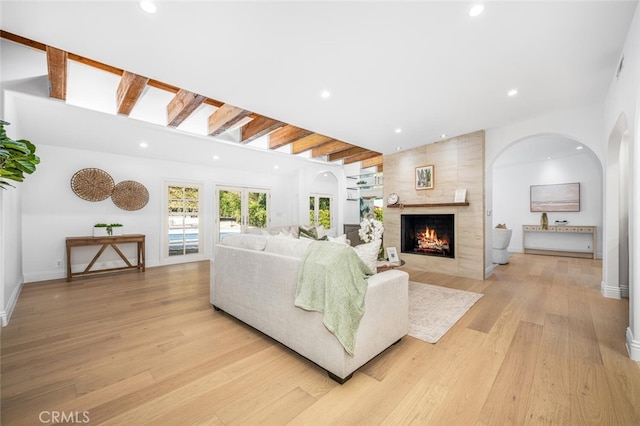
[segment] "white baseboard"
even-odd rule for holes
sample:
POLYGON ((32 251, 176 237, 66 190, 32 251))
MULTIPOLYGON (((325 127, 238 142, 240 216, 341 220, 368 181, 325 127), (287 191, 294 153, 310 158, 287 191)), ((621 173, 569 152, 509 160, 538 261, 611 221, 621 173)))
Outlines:
POLYGON ((66 278, 66 270, 55 270, 53 271, 45 271, 25 274, 25 282, 29 283, 43 281, 61 279, 66 278))
POLYGON ((496 264, 491 264, 485 268, 485 276, 484 274, 485 279, 492 275, 494 270, 496 266, 496 264))
POLYGON ((16 286, 9 299, 7 302, 6 309, 0 312, 0 320, 3 327, 7 326, 15 307, 17 303, 18 298, 24 284, 24 279, 22 279, 16 286))
POLYGON ((628 327, 626 331, 626 345, 628 352, 630 358, 635 361, 640 361, 640 340, 634 339, 632 330, 628 327))
POLYGON ((603 280, 601 283, 601 293, 604 297, 616 299, 629 298, 629 287, 620 287, 608 286, 603 280))

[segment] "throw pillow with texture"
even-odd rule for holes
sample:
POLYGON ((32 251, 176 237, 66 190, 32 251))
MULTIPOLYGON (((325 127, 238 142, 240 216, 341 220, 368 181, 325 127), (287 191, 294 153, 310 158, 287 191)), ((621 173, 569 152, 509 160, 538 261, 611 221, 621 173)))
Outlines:
POLYGON ((369 243, 362 244, 354 247, 353 248, 360 258, 371 270, 372 274, 375 274, 377 271, 377 263, 378 255, 381 244, 381 240, 379 239, 373 241, 369 243))
POLYGON ((327 240, 327 236, 319 236, 316 228, 314 227, 307 228, 301 227, 299 227, 299 234, 300 238, 306 238, 316 240, 327 240))
POLYGON ((333 237, 329 235, 327 235, 329 241, 334 242, 346 244, 348 244, 347 241, 346 234, 343 234, 337 237, 333 237))

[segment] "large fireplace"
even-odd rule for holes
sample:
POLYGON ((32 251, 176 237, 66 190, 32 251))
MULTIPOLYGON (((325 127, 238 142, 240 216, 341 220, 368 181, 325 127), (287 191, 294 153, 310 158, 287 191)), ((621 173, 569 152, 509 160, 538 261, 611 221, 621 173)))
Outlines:
POLYGON ((454 214, 411 214, 409 215, 401 215, 401 252, 406 253, 449 258, 455 258, 455 243, 454 239, 455 231, 455 225, 454 214))

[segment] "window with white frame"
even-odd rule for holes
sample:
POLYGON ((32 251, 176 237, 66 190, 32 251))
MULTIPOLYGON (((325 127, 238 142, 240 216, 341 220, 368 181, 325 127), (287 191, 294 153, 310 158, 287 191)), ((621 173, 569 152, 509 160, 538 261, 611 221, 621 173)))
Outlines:
POLYGON ((200 198, 202 191, 202 185, 197 185, 167 184, 166 188, 167 198, 167 232, 165 236, 166 240, 167 256, 177 256, 201 253, 201 240, 202 236, 201 227, 201 202, 200 198))

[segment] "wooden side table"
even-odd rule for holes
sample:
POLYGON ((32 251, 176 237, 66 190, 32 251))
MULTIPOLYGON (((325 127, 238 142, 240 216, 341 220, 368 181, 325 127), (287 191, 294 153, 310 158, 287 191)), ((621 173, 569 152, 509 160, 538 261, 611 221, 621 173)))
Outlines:
POLYGON ((145 272, 145 235, 141 234, 125 234, 127 235, 96 237, 91 236, 69 237, 66 238, 66 254, 67 282, 71 281, 74 276, 93 274, 121 270, 136 269, 145 272), (87 266, 82 272, 71 272, 71 261, 72 247, 79 247, 81 246, 101 246, 101 247, 87 266), (124 262, 126 266, 102 269, 91 269, 95 263, 105 250, 110 245, 124 262), (132 265, 119 248, 118 244, 136 243, 137 247, 137 263, 132 265))

